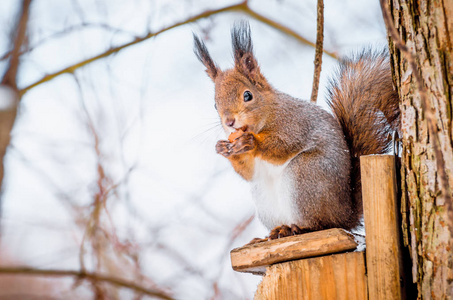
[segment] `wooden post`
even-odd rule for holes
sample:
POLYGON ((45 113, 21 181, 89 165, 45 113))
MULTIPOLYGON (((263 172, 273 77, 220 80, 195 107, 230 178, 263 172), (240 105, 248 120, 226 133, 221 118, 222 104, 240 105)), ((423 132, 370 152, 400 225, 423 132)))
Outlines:
POLYGON ((405 292, 402 284, 404 279, 399 233, 396 179, 395 159, 393 155, 371 155, 361 157, 361 174, 364 214, 366 237, 366 259, 368 282, 369 300, 382 299, 388 300, 405 298, 405 292))
POLYGON ((286 262, 268 266, 266 273, 255 294, 255 300, 291 300, 295 299, 308 300, 367 300, 367 284, 365 272, 365 263, 364 252, 349 252, 347 253, 337 254, 286 262))

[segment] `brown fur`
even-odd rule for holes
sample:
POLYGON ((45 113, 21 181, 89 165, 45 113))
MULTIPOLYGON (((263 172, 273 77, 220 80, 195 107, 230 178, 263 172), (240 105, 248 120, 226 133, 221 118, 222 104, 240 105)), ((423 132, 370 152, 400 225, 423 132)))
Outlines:
POLYGON ((215 83, 215 99, 218 112, 227 135, 239 128, 246 128, 244 134, 231 142, 226 140, 219 141, 216 146, 217 152, 229 159, 236 172, 249 181, 255 182, 257 174, 257 159, 275 166, 286 164, 278 181, 282 178, 291 178, 290 204, 281 199, 275 199, 275 205, 286 205, 280 212, 283 216, 278 213, 279 207, 275 207, 275 212, 267 207, 269 200, 258 191, 258 216, 269 229, 276 227, 272 232, 272 237, 335 227, 350 229, 358 225, 361 214, 360 187, 358 163, 358 155, 385 152, 389 146, 388 133, 399 124, 398 98, 392 87, 388 60, 384 53, 365 52, 356 59, 344 60, 341 65, 338 78, 331 83, 330 102, 335 118, 317 106, 305 101, 301 101, 274 89, 262 74, 254 56, 248 23, 240 23, 233 28, 232 33, 235 68, 224 71, 220 70, 212 60, 204 44, 195 36, 195 53, 207 69, 207 73, 215 83), (292 211, 290 224, 283 224, 287 218, 288 211, 292 211), (244 93, 251 93, 254 99, 247 101, 244 93), (259 205, 267 209, 260 212, 259 205))
POLYGON ((328 103, 341 126, 350 151, 352 168, 351 173, 352 191, 357 207, 362 208, 360 170, 360 156, 372 154, 382 154, 390 151, 391 141, 391 132, 400 130, 400 115, 398 94, 393 87, 392 77, 390 68, 389 57, 386 51, 380 51, 364 50, 362 53, 342 60, 336 78, 331 80, 328 98, 328 103))

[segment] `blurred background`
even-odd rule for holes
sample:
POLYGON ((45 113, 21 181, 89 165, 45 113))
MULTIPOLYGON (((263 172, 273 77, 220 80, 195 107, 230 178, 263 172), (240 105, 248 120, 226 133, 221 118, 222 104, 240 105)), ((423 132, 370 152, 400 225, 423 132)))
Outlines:
MULTIPOLYGON (((233 272, 230 265, 229 251, 257 237, 264 237, 268 232, 254 216, 254 209, 247 183, 234 172, 227 160, 214 152, 216 140, 225 138, 214 107, 214 86, 193 53, 192 32, 204 38, 214 60, 224 69, 233 66, 230 29, 235 20, 250 20, 255 53, 263 73, 274 87, 301 99, 310 99, 315 48, 286 33, 281 27, 292 30, 300 37, 314 43, 316 39, 316 1, 278 0, 252 0, 241 4, 235 1, 169 0, 59 0, 32 0, 26 18, 26 34, 19 48, 16 88, 3 82, 0 88, 0 108, 9 112, 17 91, 20 99, 9 145, 3 162, 5 166, 1 197, 0 242, 0 299, 166 299, 251 299, 261 277, 233 272), (135 284, 121 287, 99 277, 82 277, 86 272, 135 284), (15 266, 15 274, 5 272, 15 266), (140 287, 152 293, 141 294, 140 287)), ((384 47, 387 41, 378 0, 345 1, 325 0, 324 48, 333 55, 324 54, 318 103, 323 107, 328 79, 334 72, 338 58, 366 47, 384 47)), ((23 6, 22 0, 3 0, 0 6, 0 75, 3 79, 11 67, 23 6)))

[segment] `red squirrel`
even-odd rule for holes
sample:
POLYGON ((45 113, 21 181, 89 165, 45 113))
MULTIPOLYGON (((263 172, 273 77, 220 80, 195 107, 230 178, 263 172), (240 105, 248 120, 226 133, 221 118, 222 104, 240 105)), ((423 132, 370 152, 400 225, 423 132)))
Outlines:
POLYGON ((231 32, 234 58, 234 67, 223 72, 213 61, 204 43, 194 34, 194 52, 206 68, 206 72, 215 84, 215 105, 227 136, 239 131, 233 139, 217 141, 216 151, 228 159, 237 173, 251 183, 257 216, 270 231, 269 239, 336 227, 349 230, 359 225, 362 211, 359 156, 385 153, 390 147, 389 133, 400 128, 399 96, 393 87, 388 51, 365 51, 354 57, 341 60, 336 77, 331 80, 327 100, 333 115, 314 104, 294 98, 273 88, 263 75, 253 52, 250 26, 246 21, 234 24, 231 32))

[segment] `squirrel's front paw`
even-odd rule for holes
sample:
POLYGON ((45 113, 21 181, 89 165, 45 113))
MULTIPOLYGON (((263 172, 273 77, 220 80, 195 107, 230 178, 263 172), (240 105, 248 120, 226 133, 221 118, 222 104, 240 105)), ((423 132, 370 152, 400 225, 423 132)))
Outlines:
POLYGON ((226 140, 221 140, 217 142, 216 147, 216 151, 217 153, 222 155, 225 157, 229 157, 232 153, 232 143, 226 140))
POLYGON ((222 155, 225 157, 229 157, 232 155, 237 155, 253 150, 256 146, 256 141, 254 135, 251 133, 246 133, 235 139, 232 143, 231 141, 223 140, 218 141, 216 145, 216 149, 217 153, 222 155))
POLYGON ((236 155, 244 153, 252 150, 255 149, 256 145, 256 141, 255 136, 251 133, 245 133, 239 137, 232 142, 231 152, 236 155))

